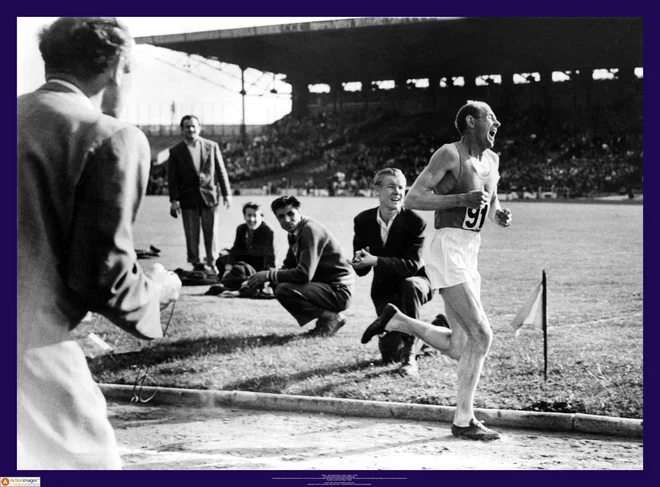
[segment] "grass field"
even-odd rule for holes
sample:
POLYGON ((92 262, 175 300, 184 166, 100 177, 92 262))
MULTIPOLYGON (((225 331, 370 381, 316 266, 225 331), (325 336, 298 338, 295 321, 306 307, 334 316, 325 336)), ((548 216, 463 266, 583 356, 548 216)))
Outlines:
MULTIPOLYGON (((494 330, 494 340, 475 399, 477 407, 573 412, 642 418, 642 205, 509 202, 514 218, 511 229, 502 229, 488 223, 483 232, 480 269, 483 278, 482 299, 494 330), (544 268, 548 275, 549 361, 547 385, 543 380, 543 343, 541 330, 524 328, 517 339, 508 324, 540 278, 544 268)), ((146 347, 143 352, 90 359, 91 370, 100 382, 133 384, 137 366, 146 356, 150 376, 162 386, 208 389, 236 390, 448 405, 455 405, 456 363, 438 354, 419 359, 420 377, 403 379, 396 372, 398 364, 382 364, 375 340, 364 346, 358 341, 364 329, 376 316, 369 297, 371 275, 358 279, 352 307, 348 310, 349 322, 334 338, 308 338, 304 335, 313 324, 301 329, 276 300, 249 300, 203 296, 208 287, 185 287, 166 337, 160 342, 141 343, 98 316, 73 331, 85 350, 93 350, 86 338, 92 330, 117 349, 146 347)), ((182 223, 169 217, 167 197, 147 196, 135 229, 136 248, 147 248, 150 244, 162 249, 160 261, 168 268, 187 267, 182 223)), ((353 218, 358 212, 377 204, 374 198, 301 198, 304 213, 323 222, 336 235, 348 256, 352 252, 353 218)), ((278 263, 285 257, 286 237, 268 207, 272 197, 240 197, 235 198, 233 208, 222 213, 222 239, 229 248, 237 225, 242 222, 241 207, 248 199, 265 204, 265 219, 275 231, 278 263)), ((436 297, 422 309, 422 319, 430 319, 443 310, 442 298, 436 297)), ((432 213, 422 213, 429 224, 427 232, 432 231, 432 213)), ((146 268, 155 261, 141 260, 146 268)))

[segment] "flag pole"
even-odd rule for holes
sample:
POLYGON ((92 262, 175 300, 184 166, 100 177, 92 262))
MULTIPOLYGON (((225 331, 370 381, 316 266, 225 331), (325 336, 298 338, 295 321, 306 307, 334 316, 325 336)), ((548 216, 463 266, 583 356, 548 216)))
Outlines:
POLYGON ((547 289, 546 272, 544 269, 542 272, 542 324, 544 344, 544 383, 547 383, 547 375, 548 363, 547 356, 548 352, 547 341, 547 289))

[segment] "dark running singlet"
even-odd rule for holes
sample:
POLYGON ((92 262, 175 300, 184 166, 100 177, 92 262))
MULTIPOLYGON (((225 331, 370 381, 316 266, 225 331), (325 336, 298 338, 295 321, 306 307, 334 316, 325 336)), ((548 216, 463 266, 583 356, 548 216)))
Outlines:
MULTIPOLYGON (((478 172, 473 163, 478 161, 464 150, 460 143, 456 142, 452 144, 458 152, 460 160, 458 179, 451 173, 447 173, 434 189, 435 194, 456 194, 467 193, 474 190, 483 189, 491 195, 495 191, 499 178, 499 174, 494 153, 488 149, 483 153, 481 166, 485 166, 485 170, 478 172)), ((459 228, 475 232, 480 232, 486 220, 490 207, 490 203, 481 208, 456 207, 445 210, 435 210, 434 228, 438 229, 448 227, 459 228)))

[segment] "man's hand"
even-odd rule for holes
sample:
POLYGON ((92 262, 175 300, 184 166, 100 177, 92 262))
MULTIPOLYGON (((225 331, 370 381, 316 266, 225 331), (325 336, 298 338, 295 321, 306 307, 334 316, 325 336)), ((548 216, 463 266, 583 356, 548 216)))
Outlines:
POLYGON ((171 302, 179 299, 180 291, 182 284, 180 279, 177 274, 171 271, 167 271, 163 265, 159 263, 155 263, 150 270, 145 273, 150 279, 160 286, 160 302, 161 310, 171 303, 171 302))
POLYGON ((480 208, 488 204, 490 199, 489 193, 482 189, 477 189, 464 194, 465 206, 469 208, 480 208))
POLYGON ((377 257, 369 253, 369 247, 364 247, 366 248, 356 251, 355 255, 351 263, 354 269, 363 269, 368 267, 372 267, 376 265, 378 260, 377 257))
POLYGON ((245 281, 244 286, 251 288, 261 288, 268 280, 267 275, 268 277, 268 271, 260 271, 255 274, 251 276, 245 281))
POLYGON ((170 210, 170 214, 173 218, 177 218, 181 210, 179 201, 172 201, 171 204, 170 210))
POLYGON ((225 208, 228 209, 231 207, 232 203, 232 196, 230 195, 228 195, 223 197, 224 203, 225 208))
POLYGON ((497 210, 495 215, 497 224, 503 227, 509 227, 512 221, 511 211, 508 208, 500 210, 497 210))

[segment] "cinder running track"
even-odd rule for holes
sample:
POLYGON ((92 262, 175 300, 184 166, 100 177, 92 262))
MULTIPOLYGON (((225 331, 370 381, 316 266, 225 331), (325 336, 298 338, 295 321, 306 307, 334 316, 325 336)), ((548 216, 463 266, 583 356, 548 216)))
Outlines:
POLYGON ((152 470, 216 470, 220 469, 257 470, 535 470, 641 470, 643 466, 643 444, 641 439, 502 428, 503 439, 492 442, 475 442, 452 438, 448 424, 406 420, 369 418, 220 407, 203 408, 130 404, 108 401, 108 414, 116 432, 125 469, 152 470))

